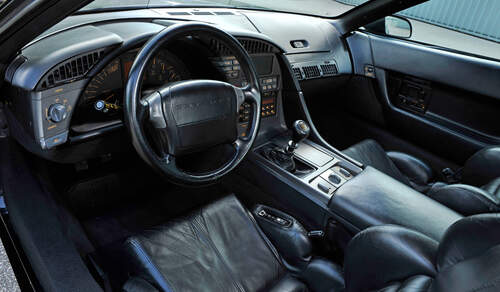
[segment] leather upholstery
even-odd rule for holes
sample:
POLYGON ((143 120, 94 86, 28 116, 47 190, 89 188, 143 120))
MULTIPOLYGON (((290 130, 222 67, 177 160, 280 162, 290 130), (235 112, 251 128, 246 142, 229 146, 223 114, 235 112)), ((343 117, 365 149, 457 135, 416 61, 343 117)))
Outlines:
POLYGON ((135 277, 131 277, 131 278, 127 280, 122 289, 123 292, 158 292, 160 291, 146 281, 144 279, 135 277))
POLYGON ((467 161, 463 169, 463 182, 470 185, 460 184, 448 185, 441 182, 432 182, 433 178, 432 169, 424 162, 419 159, 407 154, 399 152, 385 152, 375 140, 365 140, 343 151, 344 153, 367 165, 372 166, 420 192, 424 193, 433 199, 464 215, 496 212, 500 212, 500 146, 490 147, 480 150, 467 161), (392 161, 392 165, 388 161, 392 161))
POLYGON ((500 177, 498 177, 482 187, 483 191, 484 190, 493 196, 499 199, 500 199, 500 177))
POLYGON ((437 272, 434 262, 438 248, 438 242, 418 232, 397 226, 386 225, 369 228, 361 232, 352 239, 347 248, 344 261, 345 277, 347 291, 368 291, 383 287, 386 284, 398 280, 410 278, 416 275, 430 277, 434 277, 437 272))
POLYGON ((359 230, 350 230, 356 232, 372 226, 387 224, 395 224, 414 229, 438 241, 450 225, 463 217, 454 211, 390 177, 368 165, 365 170, 347 182, 337 190, 334 197, 330 200, 329 209, 348 221, 359 230))
POLYGON ((312 258, 312 245, 310 240, 304 227, 292 217, 285 213, 278 210, 260 205, 257 205, 254 209, 253 213, 260 227, 280 253, 289 266, 295 270, 302 270, 308 265, 312 258), (278 223, 265 219, 258 215, 259 212, 264 209, 272 210, 273 214, 276 214, 282 218, 291 221, 291 226, 285 228, 278 223))
POLYGON ((477 152, 467 160, 464 166, 463 170, 462 179, 464 183, 469 184, 476 186, 484 185, 488 183, 497 178, 500 178, 500 146, 491 146, 483 149, 477 152))
POLYGON ((388 156, 382 147, 374 140, 368 139, 354 145, 343 151, 343 153, 367 166, 371 166, 382 172, 407 185, 410 185, 410 182, 408 178, 404 176, 394 163, 388 156))
MULTIPOLYGON (((312 272, 321 282, 336 285, 327 276, 334 274, 338 278, 334 263, 313 258, 309 251, 302 253, 298 247, 291 247, 295 242, 289 241, 287 245, 280 243, 287 260, 293 263, 301 263, 302 269, 289 270, 283 261, 281 256, 257 224, 254 217, 248 212, 234 196, 229 196, 196 211, 186 217, 148 231, 141 235, 127 239, 125 246, 131 260, 130 270, 132 275, 144 279, 160 291, 302 291, 309 290, 307 280, 312 272), (307 271, 309 265, 322 267, 316 273, 312 267, 302 278, 303 270, 307 271), (294 259, 292 255, 298 255, 299 259, 294 259)), ((280 231, 267 229, 271 235, 276 234, 274 242, 281 242, 276 238, 293 238, 280 231)), ((305 239, 300 239, 298 243, 310 247, 310 242, 304 243, 305 239)), ((294 220, 297 228, 303 228, 294 220)), ((298 234, 294 230, 291 234, 298 234)), ((333 286, 327 288, 331 291, 333 286)))
POLYGON ((468 185, 460 184, 452 184, 454 185, 449 185, 439 188, 433 188, 427 192, 428 196, 433 199, 464 215, 471 215, 485 213, 500 212, 500 201, 497 197, 482 189, 468 185))
POLYGON ((469 217, 462 219, 450 227, 439 244, 435 241, 420 233, 396 226, 379 226, 370 228, 356 235, 348 245, 345 256, 346 291, 350 292, 365 291, 430 291, 435 292, 500 291, 500 234, 498 230, 500 226, 500 216, 496 214, 484 214, 469 217))
POLYGON ((433 177, 433 172, 429 165, 428 165, 421 160, 413 156, 404 153, 392 151, 391 152, 387 152, 387 156, 391 159, 399 170, 407 177, 411 184, 414 188, 420 191, 425 191, 428 189, 428 185, 431 181, 433 177))

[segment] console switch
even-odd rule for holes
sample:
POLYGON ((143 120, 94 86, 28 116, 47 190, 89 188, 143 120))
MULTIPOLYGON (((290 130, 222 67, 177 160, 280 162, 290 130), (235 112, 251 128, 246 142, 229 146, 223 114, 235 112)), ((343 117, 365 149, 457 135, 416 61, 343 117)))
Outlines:
POLYGON ((333 173, 332 173, 328 176, 328 180, 334 184, 340 184, 341 180, 341 178, 337 175, 333 173))
POLYGON ((276 223, 282 226, 290 226, 291 224, 291 222, 289 220, 285 219, 282 218, 269 213, 270 212, 267 212, 263 209, 258 212, 258 214, 259 216, 268 220, 276 223))
POLYGON ((328 194, 330 190, 331 186, 331 185, 326 182, 322 180, 318 181, 318 189, 319 189, 325 193, 327 193, 328 194))

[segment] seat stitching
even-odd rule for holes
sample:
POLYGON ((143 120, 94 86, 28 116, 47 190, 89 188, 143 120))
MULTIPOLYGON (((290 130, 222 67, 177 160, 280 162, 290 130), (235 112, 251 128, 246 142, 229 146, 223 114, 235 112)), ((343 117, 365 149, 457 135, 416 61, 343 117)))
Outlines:
POLYGON ((147 261, 158 273, 167 286, 168 291, 174 291, 168 286, 172 286, 169 281, 165 278, 159 269, 149 256, 142 247, 140 243, 134 238, 133 238, 129 240, 129 243, 133 245, 136 249, 136 252, 140 253, 147 261))
MULTIPOLYGON (((240 291, 245 292, 245 290, 235 278, 235 276, 232 272, 227 263, 220 253, 220 252, 215 245, 208 234, 207 235, 203 234, 203 230, 198 229, 198 227, 202 228, 204 226, 196 226, 202 224, 197 221, 198 220, 193 220, 193 222, 190 221, 189 223, 192 224, 193 228, 200 238, 205 238, 206 241, 213 250, 218 258, 222 262, 223 266, 229 275, 236 289, 240 291)), ((198 217, 205 222, 205 218, 203 216, 200 211, 197 217, 198 217)))

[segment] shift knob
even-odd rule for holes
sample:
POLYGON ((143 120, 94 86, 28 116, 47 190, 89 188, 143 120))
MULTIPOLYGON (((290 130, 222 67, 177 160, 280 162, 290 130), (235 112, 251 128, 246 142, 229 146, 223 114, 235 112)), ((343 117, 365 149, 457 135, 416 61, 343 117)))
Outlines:
POLYGON ((308 137, 310 133, 310 128, 308 124, 304 121, 302 120, 298 120, 293 123, 292 129, 293 131, 292 140, 289 141, 287 149, 286 149, 288 153, 292 154, 293 153, 295 149, 297 149, 299 143, 308 137))
POLYGON ((308 137, 310 133, 310 128, 308 124, 304 121, 302 120, 298 120, 293 123, 293 135, 292 140, 295 144, 299 143, 308 137))

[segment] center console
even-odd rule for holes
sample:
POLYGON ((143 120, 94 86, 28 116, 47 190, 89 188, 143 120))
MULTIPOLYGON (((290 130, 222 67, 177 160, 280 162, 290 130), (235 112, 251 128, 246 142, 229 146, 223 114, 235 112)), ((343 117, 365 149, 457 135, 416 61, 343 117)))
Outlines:
POLYGON ((292 133, 276 137, 265 143, 254 150, 253 160, 258 166, 248 177, 254 177, 254 183, 261 184, 263 189, 271 190, 275 199, 286 201, 286 206, 292 206, 294 214, 299 214, 312 222, 312 226, 327 231, 331 222, 340 226, 352 236, 362 230, 375 225, 396 224, 418 231, 436 240, 442 237, 447 228, 462 217, 456 212, 369 166, 364 168, 359 167, 343 157, 308 139, 310 128, 304 121, 296 121, 292 126, 292 133))

